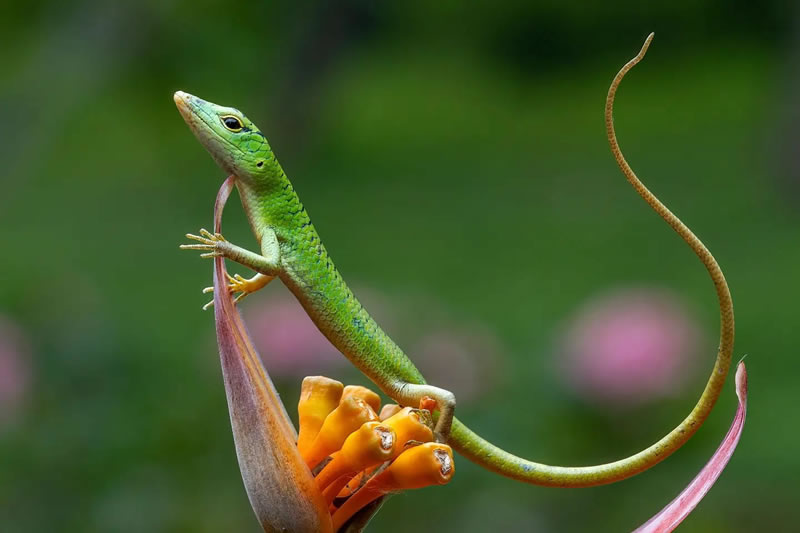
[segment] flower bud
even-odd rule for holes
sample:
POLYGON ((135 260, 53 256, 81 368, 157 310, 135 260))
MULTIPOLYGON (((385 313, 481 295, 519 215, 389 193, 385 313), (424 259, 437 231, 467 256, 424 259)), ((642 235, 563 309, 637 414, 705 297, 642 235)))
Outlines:
POLYGON ((343 486, 358 472, 388 460, 393 456, 396 443, 395 433, 391 428, 376 421, 364 423, 358 430, 350 434, 343 444, 342 449, 334 453, 331 460, 322 470, 316 478, 316 483, 326 496, 326 502, 329 506, 343 486))
POLYGON ((454 473, 454 462, 451 448, 447 445, 433 442, 428 442, 409 449, 399 455, 395 461, 383 472, 376 477, 376 483, 386 492, 390 491, 421 488, 432 485, 443 485, 450 481, 454 473))
POLYGON ((377 421, 377 416, 370 406, 363 400, 352 395, 343 399, 337 408, 326 417, 318 434, 304 456, 307 465, 312 469, 333 452, 339 450, 347 437, 364 423, 370 421, 377 421))
POLYGON ((305 456, 308 449, 316 437, 326 417, 339 405, 343 392, 343 384, 335 380, 322 376, 311 376, 304 378, 302 384, 300 398, 298 405, 299 427, 297 446, 301 454, 305 456))
POLYGON ((397 435, 398 447, 396 448, 395 457, 403 451, 403 447, 410 441, 428 442, 433 440, 433 434, 430 424, 431 424, 430 415, 423 411, 407 407, 402 409, 392 416, 383 421, 385 425, 391 427, 397 435))
MULTIPOLYGON (((396 444, 393 455, 389 459, 393 459, 404 451, 409 442, 429 442, 433 440, 433 433, 430 426, 432 422, 428 412, 407 407, 399 410, 396 414, 384 420, 383 424, 393 429, 396 435, 396 444)), ((376 468, 369 468, 352 479, 336 496, 341 497, 347 497, 358 489, 364 482, 364 478, 370 476, 376 468)))
POLYGON ((336 531, 359 510, 377 498, 387 493, 401 490, 421 488, 432 485, 440 485, 448 483, 454 474, 454 465, 451 447, 444 444, 428 442, 405 451, 385 470, 372 478, 359 490, 348 499, 333 513, 333 524, 336 531))
POLYGON ((428 411, 431 413, 433 413, 437 406, 437 401, 433 398, 429 396, 425 396, 420 400, 419 409, 428 411))
POLYGON ((342 398, 349 396, 355 396, 365 401, 376 413, 380 410, 381 402, 379 395, 373 391, 365 387, 358 385, 349 385, 344 387, 342 394, 342 398))

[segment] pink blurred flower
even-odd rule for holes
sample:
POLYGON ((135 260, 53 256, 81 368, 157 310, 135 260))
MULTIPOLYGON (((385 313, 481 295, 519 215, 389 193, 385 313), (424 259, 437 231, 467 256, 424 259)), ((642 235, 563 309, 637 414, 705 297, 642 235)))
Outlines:
POLYGON ((0 315, 0 424, 7 422, 17 413, 29 389, 31 378, 31 358, 29 344, 21 329, 8 319, 0 315))
POLYGON ((346 360, 330 343, 316 327, 300 305, 287 291, 278 292, 272 287, 269 294, 263 294, 246 300, 242 308, 255 345, 263 360, 265 365, 274 376, 302 377, 311 374, 316 375, 345 364, 346 360))
POLYGON ((692 375, 694 356, 698 354, 700 334, 689 312, 676 296, 669 291, 651 288, 613 290, 587 302, 568 323, 562 343, 562 374, 568 384, 584 398, 617 407, 633 407, 661 398, 677 394, 692 375))

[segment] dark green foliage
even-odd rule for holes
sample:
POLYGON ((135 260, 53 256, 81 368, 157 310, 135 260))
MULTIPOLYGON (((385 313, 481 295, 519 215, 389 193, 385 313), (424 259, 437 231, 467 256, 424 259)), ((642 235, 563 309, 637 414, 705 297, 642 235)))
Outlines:
MULTIPOLYGON (((717 336, 714 290, 697 261, 630 189, 607 151, 602 120, 603 101, 611 78, 652 29, 658 34, 646 60, 627 79, 618 96, 616 122, 622 148, 641 177, 709 245, 727 274, 737 309, 737 354, 750 353, 751 409, 741 446, 717 485, 683 527, 689 531, 780 531, 800 520, 796 501, 800 431, 788 411, 797 400, 798 209, 798 171, 789 158, 800 144, 797 127, 783 118, 796 98, 797 60, 790 60, 791 29, 781 3, 674 2, 661 9, 630 1, 616 5, 512 2, 467 8, 456 2, 342 2, 338 7, 156 1, 11 4, 0 15, 1 190, 0 315, 18 324, 31 342, 33 376, 26 400, 0 428, 0 529, 7 531, 257 531, 238 473, 209 313, 200 312, 212 265, 176 249, 184 233, 210 223, 213 201, 223 175, 186 129, 171 100, 177 88, 244 110, 265 132, 345 279, 401 300, 419 293, 442 304, 461 320, 489 325, 508 346, 500 377, 477 403, 460 403, 458 416, 485 437, 532 459, 576 465, 614 459, 650 443, 672 427, 695 401, 714 354, 711 340, 695 386, 666 403, 620 417, 578 402, 554 377, 551 353, 562 321, 590 295, 614 285, 650 283, 675 289, 696 307, 709 340, 717 336)), ((451 486, 390 498, 375 520, 373 531, 551 531, 630 530, 658 510, 691 479, 719 443, 736 408, 732 382, 706 427, 679 453, 647 474, 613 486, 584 490, 545 489, 516 484, 462 462, 451 486)), ((244 245, 252 242, 244 217, 233 200, 226 214, 226 237, 244 245)), ((293 414, 300 379, 277 382, 293 414)), ((430 328, 411 312, 394 329, 430 328)), ((276 285, 244 302, 249 306, 281 289, 276 285)), ((336 378, 352 382, 349 369, 336 378)))

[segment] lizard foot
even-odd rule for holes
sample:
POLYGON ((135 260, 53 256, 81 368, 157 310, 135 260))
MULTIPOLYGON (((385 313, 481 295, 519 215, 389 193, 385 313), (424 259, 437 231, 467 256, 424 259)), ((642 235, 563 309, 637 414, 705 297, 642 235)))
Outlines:
MULTIPOLYGON (((227 287, 230 294, 240 293, 234 298, 234 305, 249 295, 259 290, 268 284, 274 277, 257 274, 251 278, 247 279, 237 273, 233 276, 226 273, 228 283, 227 287)), ((201 292, 205 293, 213 293, 214 287, 207 287, 201 292)), ((213 300, 203 307, 204 311, 213 304, 213 300)))
POLYGON ((195 250, 206 251, 200 256, 204 258, 211 258, 224 256, 224 253, 220 250, 222 243, 229 242, 219 233, 213 234, 206 230, 201 228, 199 232, 201 235, 186 234, 186 238, 197 241, 201 244, 182 244, 179 248, 186 250, 195 250))

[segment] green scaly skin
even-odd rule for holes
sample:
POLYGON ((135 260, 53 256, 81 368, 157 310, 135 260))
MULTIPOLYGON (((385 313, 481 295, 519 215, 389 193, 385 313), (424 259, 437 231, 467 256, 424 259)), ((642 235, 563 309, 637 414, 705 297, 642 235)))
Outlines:
POLYGON ((463 455, 485 468, 511 478, 538 485, 572 487, 600 485, 624 479, 652 467, 682 446, 705 420, 719 395, 729 368, 733 346, 733 309, 725 279, 714 258, 692 232, 643 186, 623 158, 616 141, 611 114, 614 95, 621 79, 643 56, 651 40, 651 35, 638 55, 622 68, 610 87, 606 108, 606 124, 613 153, 622 170, 639 194, 664 218, 698 255, 710 274, 717 290, 721 315, 721 337, 716 363, 702 396, 693 410, 678 426, 656 443, 636 454, 612 463, 585 467, 563 467, 540 464, 512 455, 478 436, 452 416, 456 401, 450 392, 429 385, 408 357, 376 323, 357 300, 334 266, 307 213, 262 133, 238 110, 217 105, 182 92, 175 93, 175 101, 187 124, 223 170, 235 177, 245 211, 261 249, 261 254, 250 252, 204 230, 202 236, 186 235, 201 243, 185 245, 181 248, 205 251, 205 257, 224 256, 260 273, 252 279, 231 278, 230 290, 246 295, 259 289, 277 277, 288 287, 320 330, 353 364, 399 404, 416 406, 423 396, 435 398, 440 413, 435 430, 437 439, 447 442, 463 455))

